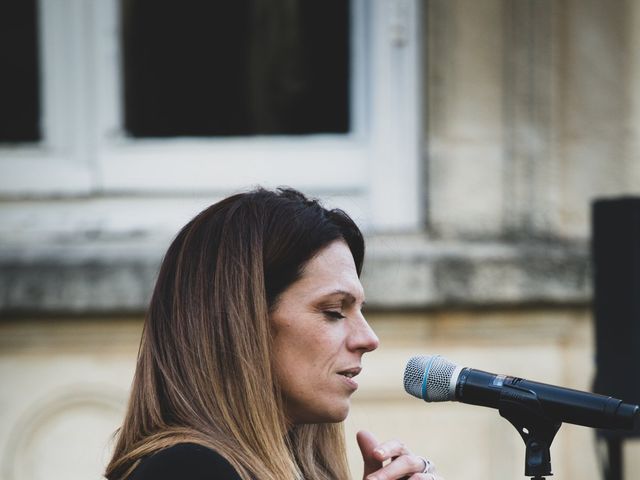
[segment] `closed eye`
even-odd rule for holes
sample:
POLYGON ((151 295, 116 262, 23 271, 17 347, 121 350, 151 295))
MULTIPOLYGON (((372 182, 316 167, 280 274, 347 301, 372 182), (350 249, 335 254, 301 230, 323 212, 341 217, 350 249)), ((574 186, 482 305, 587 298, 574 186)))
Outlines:
POLYGON ((342 319, 346 317, 339 311, 329 310, 327 310, 323 312, 325 316, 326 316, 332 319, 342 319))

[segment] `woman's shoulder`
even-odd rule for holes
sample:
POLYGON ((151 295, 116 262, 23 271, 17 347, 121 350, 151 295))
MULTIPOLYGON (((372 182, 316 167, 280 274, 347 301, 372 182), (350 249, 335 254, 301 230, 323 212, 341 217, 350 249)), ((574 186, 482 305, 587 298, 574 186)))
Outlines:
POLYGON ((129 478, 129 480, 222 480, 240 480, 240 477, 228 461, 217 452, 201 445, 190 443, 181 443, 159 451, 143 459, 129 478))

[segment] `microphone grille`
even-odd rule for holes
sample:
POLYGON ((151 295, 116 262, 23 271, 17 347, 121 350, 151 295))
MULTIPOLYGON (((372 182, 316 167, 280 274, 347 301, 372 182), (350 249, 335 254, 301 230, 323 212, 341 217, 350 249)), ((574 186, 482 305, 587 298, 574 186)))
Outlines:
POLYGON ((408 362, 404 374, 404 386, 407 393, 430 402, 454 400, 454 392, 452 388, 452 378, 458 366, 438 355, 420 355, 412 357, 408 362))

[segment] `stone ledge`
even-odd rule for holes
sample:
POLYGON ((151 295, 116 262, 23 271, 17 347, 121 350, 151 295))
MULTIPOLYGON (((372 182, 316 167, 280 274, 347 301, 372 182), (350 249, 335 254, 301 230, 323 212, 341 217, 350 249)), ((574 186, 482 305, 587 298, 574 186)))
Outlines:
MULTIPOLYGON (((531 304, 572 305, 589 303, 591 294, 588 249, 585 244, 531 243, 435 243, 422 239, 387 238, 370 239, 363 278, 369 309, 417 309, 447 307, 511 306, 531 304)), ((0 312, 25 314, 50 313, 141 313, 145 310, 166 244, 93 244, 22 248, 0 247, 0 312)))
POLYGON ((371 247, 363 279, 370 305, 379 308, 415 308, 538 305, 566 305, 587 304, 591 298, 591 275, 587 244, 533 243, 452 243, 442 244, 424 242, 413 246, 388 246, 381 248, 371 247))

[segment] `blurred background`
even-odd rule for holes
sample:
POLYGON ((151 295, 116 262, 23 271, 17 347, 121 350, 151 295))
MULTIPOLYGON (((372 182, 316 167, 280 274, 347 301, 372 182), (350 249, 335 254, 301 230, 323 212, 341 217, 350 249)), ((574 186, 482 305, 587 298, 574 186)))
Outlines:
MULTIPOLYGON (((256 186, 291 185, 349 212, 366 231, 369 246, 363 279, 368 298, 367 317, 381 339, 381 349, 365 357, 365 369, 346 425, 354 479, 362 473, 354 432, 365 427, 381 438, 398 437, 432 460, 446 479, 524 479, 524 444, 513 427, 492 410, 451 403, 425 404, 404 394, 401 377, 407 359, 414 354, 439 353, 460 364, 580 389, 591 389, 595 368, 595 329, 591 310, 590 209, 593 198, 640 194, 640 2, 629 0, 280 0, 268 1, 4 0, 0 10, 0 480, 100 479, 111 448, 111 436, 121 422, 134 367, 144 312, 163 253, 176 231, 201 209, 226 195, 256 186)), ((551 449, 555 479, 599 480, 601 446, 589 428, 564 425, 551 449)), ((640 479, 640 442, 624 442, 626 479, 640 479)))

